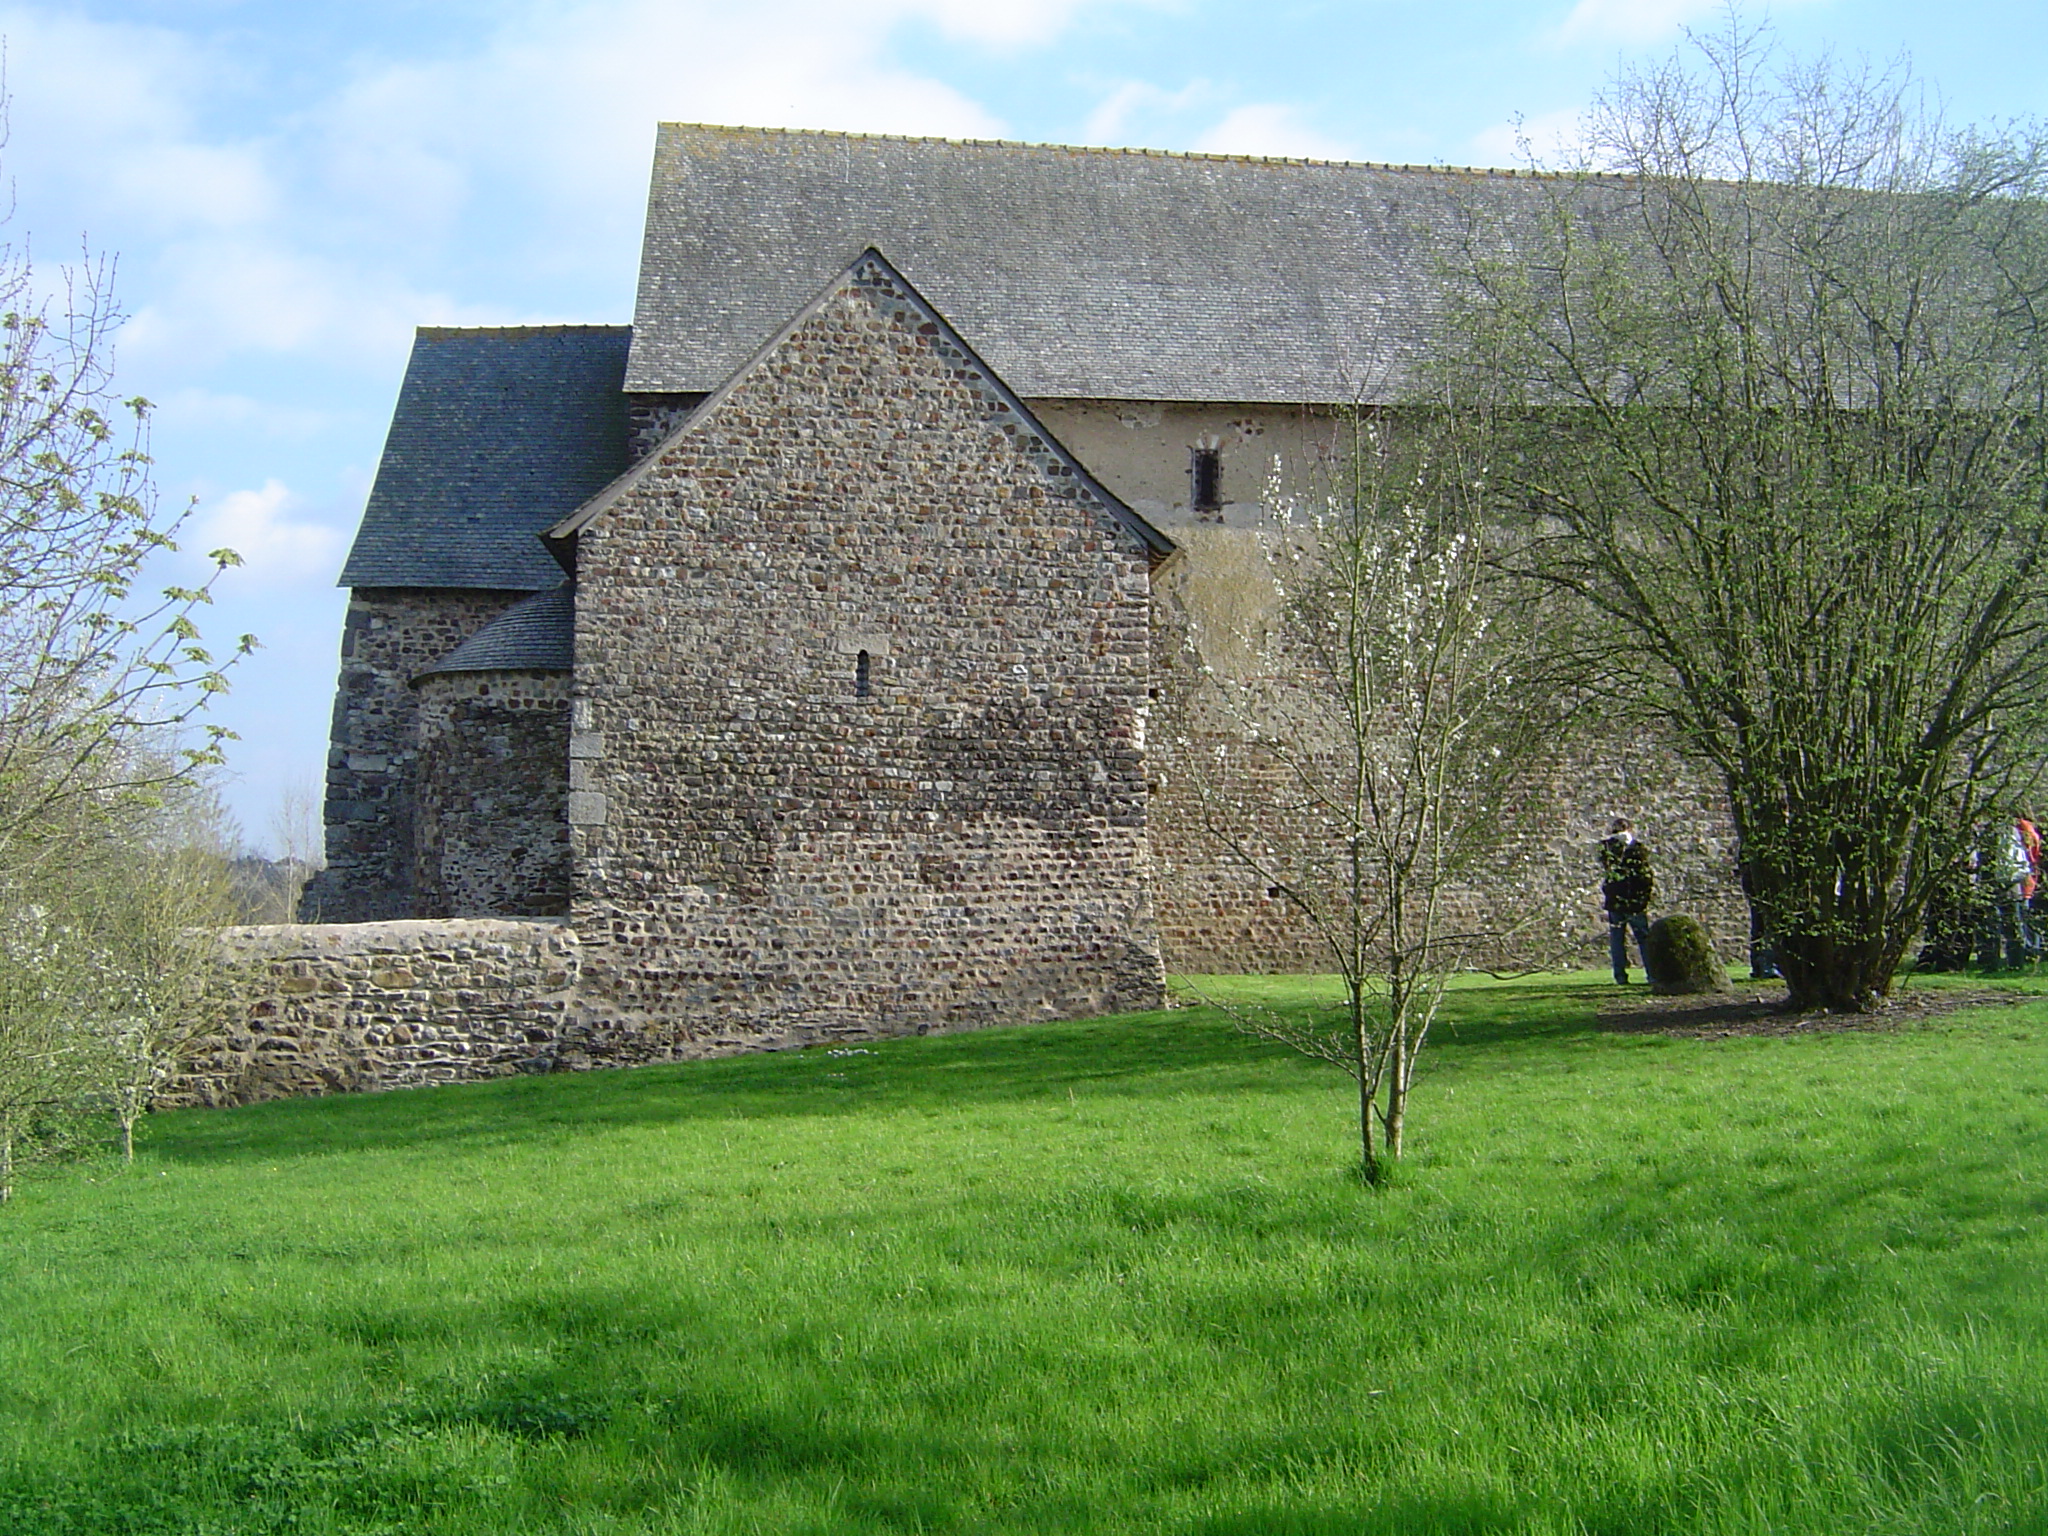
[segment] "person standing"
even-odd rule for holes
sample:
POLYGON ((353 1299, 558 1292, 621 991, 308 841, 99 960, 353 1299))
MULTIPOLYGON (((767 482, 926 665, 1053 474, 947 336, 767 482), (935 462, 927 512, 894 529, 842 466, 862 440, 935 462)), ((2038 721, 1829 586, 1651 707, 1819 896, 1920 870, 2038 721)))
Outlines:
POLYGON ((2016 820, 1988 828, 1977 860, 1984 920, 1978 961, 1984 970, 2019 969, 2027 963, 2028 928, 2026 921, 2026 890, 2033 873, 2024 839, 2016 820))
POLYGON ((1739 839, 1734 848, 1736 872, 1749 912, 1749 955, 1751 980, 1779 978, 1773 944, 1764 918, 1756 903, 1751 866, 1739 839))
POLYGON ((2016 818, 2014 830, 2020 838, 2027 863, 2027 870, 2018 909, 2024 955, 2029 964, 2038 961, 2042 956, 2043 934, 2035 912, 2035 904, 2039 896, 2043 851, 2043 839, 2035 820, 2023 810, 2016 818))
POLYGON ((1628 982, 1628 934, 1632 932, 1647 975, 1647 909, 1654 895, 1654 880, 1648 850, 1634 837, 1630 821, 1618 816, 1610 824, 1609 834, 1600 844, 1603 875, 1602 894, 1609 925, 1611 959, 1615 984, 1624 985, 1628 982))

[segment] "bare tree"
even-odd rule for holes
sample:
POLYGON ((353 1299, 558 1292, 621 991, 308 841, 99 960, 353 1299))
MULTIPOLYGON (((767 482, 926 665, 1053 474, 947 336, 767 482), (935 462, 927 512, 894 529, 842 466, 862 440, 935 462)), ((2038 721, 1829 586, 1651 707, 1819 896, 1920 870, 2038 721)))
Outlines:
POLYGON ((270 831, 276 857, 272 867, 277 889, 275 916, 263 920, 287 923, 295 921, 304 888, 315 873, 324 867, 325 857, 321 794, 311 779, 302 776, 285 784, 271 818, 270 831))
POLYGON ((1301 1018, 1261 1009, 1233 1009, 1243 1026, 1345 1070, 1356 1082, 1362 1171, 1375 1183, 1403 1152, 1416 1067, 1450 979, 1527 927, 1550 927, 1539 881, 1519 882, 1513 822, 1532 813, 1558 746, 1563 698, 1551 684, 1536 613, 1494 569, 1492 541, 1476 515, 1482 486, 1437 412, 1415 409, 1390 426, 1361 414, 1350 417, 1350 449, 1331 481, 1303 499, 1271 494, 1268 546, 1283 600, 1271 628, 1241 639, 1256 659, 1232 677, 1208 670, 1207 707, 1223 712, 1228 729, 1183 737, 1180 753, 1200 779, 1195 799, 1212 837, 1293 910, 1344 983, 1345 1001, 1333 1016, 1301 1018))
POLYGON ((1661 717, 1725 780, 1750 884, 1796 1006, 1862 1011, 1882 1002, 1933 891, 1956 869, 1970 831, 2038 756, 2048 664, 2048 139, 2035 126, 1989 135, 1946 132, 1907 73, 1789 62, 1735 19, 1659 68, 1622 74, 1585 121, 1583 161, 1514 200, 1465 198, 1468 237, 1450 284, 1459 346, 1447 369, 1468 409, 1461 418, 1490 469, 1495 514, 1530 530, 1518 567, 1605 626, 1585 652, 1610 699, 1661 717))

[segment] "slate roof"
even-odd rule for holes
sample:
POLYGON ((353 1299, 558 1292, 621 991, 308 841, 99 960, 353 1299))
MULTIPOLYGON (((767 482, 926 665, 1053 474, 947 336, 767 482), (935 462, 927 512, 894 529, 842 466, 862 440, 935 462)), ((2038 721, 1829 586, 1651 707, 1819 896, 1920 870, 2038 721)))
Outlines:
POLYGON ((418 676, 422 677, 448 673, 502 670, 571 671, 573 664, 574 585, 566 582, 520 600, 418 676))
POLYGON ((481 329, 422 328, 418 330, 384 451, 356 539, 340 577, 340 585, 539 590, 559 583, 562 571, 535 536, 621 473, 626 465, 627 426, 622 385, 631 329, 619 326, 547 326, 481 329))
POLYGON ((1532 207, 1536 177, 1496 172, 667 124, 658 130, 627 385, 631 391, 707 391, 720 385, 778 325, 865 247, 877 247, 969 337, 1012 388, 1024 397, 1289 402, 1384 398, 1429 345, 1438 317, 1433 282, 1457 213, 1450 194, 1532 207))
POLYGON ((605 490, 543 534, 550 545, 571 547, 579 534, 657 467, 664 447, 709 420, 739 384, 780 349, 789 337, 836 293, 852 283, 880 289, 936 328, 935 346, 951 355, 977 378, 977 385, 1011 413, 1156 560, 1174 552, 1175 543, 1109 490, 1050 433, 1012 389, 959 334, 943 314, 878 250, 864 249, 783 322, 670 433, 669 437, 605 490))

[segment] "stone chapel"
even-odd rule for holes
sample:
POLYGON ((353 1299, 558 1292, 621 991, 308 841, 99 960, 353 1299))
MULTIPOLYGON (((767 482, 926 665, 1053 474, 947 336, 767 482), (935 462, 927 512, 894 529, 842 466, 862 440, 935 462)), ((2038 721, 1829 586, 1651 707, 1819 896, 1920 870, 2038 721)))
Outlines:
MULTIPOLYGON (((1157 1005, 1166 971, 1321 967, 1279 900, 1207 846, 1168 740, 1146 736, 1161 705, 1275 599, 1259 577, 1258 525, 1271 480, 1328 452, 1335 411, 1394 399, 1441 323, 1433 294, 1449 177, 1464 196, 1517 198, 1528 179, 1494 173, 666 124, 659 129, 633 324, 419 331, 381 462, 341 583, 350 589, 325 794, 328 866, 305 895, 306 921, 564 917, 581 947, 580 1009, 608 1060, 860 1033, 918 1032, 1157 1005)), ((1566 880, 1590 857, 1590 827, 1620 803, 1657 837, 1672 894, 1728 928, 1736 922, 1718 793, 1652 744, 1622 744, 1584 784, 1583 823, 1549 829, 1566 880)))

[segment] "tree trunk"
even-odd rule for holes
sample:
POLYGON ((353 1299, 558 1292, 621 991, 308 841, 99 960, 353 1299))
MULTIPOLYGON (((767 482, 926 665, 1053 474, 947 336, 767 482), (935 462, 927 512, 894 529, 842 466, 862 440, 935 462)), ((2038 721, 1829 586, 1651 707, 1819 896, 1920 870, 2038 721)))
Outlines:
POLYGON ((1361 1175, 1367 1184, 1378 1184, 1382 1172, 1373 1146, 1373 1125, 1376 1106, 1377 1077, 1372 1070, 1372 1054, 1367 1022, 1362 979, 1355 973, 1348 983, 1350 1018, 1352 1037, 1352 1066, 1359 1088, 1359 1126, 1361 1142, 1361 1175))
POLYGON ((1381 1181, 1382 1172, 1373 1144, 1373 1124, 1375 1109, 1373 1087, 1370 1077, 1362 1073, 1359 1077, 1360 1102, 1359 1109, 1359 1120, 1361 1140, 1361 1174, 1366 1184, 1375 1185, 1381 1181))
MULTIPOLYGON (((1750 892, 1768 933, 1775 962, 1788 987, 1788 1007, 1796 1011, 1866 1013, 1882 1007, 1889 994, 1895 971, 1918 924, 1918 913, 1907 915, 1881 896, 1874 897, 1843 880, 1816 879, 1769 857, 1758 857, 1746 866, 1750 892)), ((1802 865, 1833 869, 1832 859, 1812 853, 1802 865)))
POLYGON ((1843 944, 1794 935, 1774 941, 1776 963, 1788 986, 1788 1007, 1796 1011, 1826 1011, 1840 1013, 1868 1013, 1882 1007, 1890 989, 1894 962, 1884 958, 1889 946, 1870 943, 1843 944))
POLYGON ((1398 1031, 1389 1043, 1389 1058, 1387 1070, 1389 1079, 1384 1141, 1388 1160, 1393 1163, 1402 1157, 1410 1054, 1404 1031, 1398 1031))

